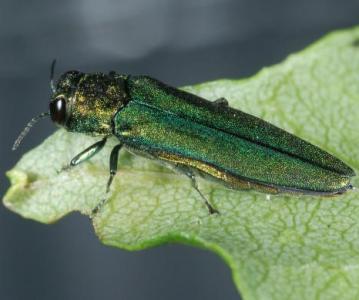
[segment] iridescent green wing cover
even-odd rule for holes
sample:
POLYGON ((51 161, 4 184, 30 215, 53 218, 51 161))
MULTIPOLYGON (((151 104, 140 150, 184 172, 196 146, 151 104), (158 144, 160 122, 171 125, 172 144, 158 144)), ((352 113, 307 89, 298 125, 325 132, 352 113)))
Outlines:
POLYGON ((149 153, 155 157, 188 166, 192 167, 219 179, 232 186, 241 188, 246 187, 250 188, 256 185, 273 188, 273 192, 285 191, 332 194, 345 191, 348 187, 353 171, 342 162, 329 154, 310 144, 262 120, 234 109, 218 105, 195 96, 167 86, 149 77, 138 76, 128 78, 128 91, 131 101, 115 116, 115 134, 127 145, 144 153, 149 153))
POLYGON ((317 147, 259 118, 229 107, 217 106, 211 102, 191 94, 166 85, 158 80, 145 76, 129 77, 128 83, 131 98, 177 115, 184 118, 209 127, 214 128, 274 149, 294 156, 327 169, 332 170, 344 175, 351 176, 355 175, 354 171, 348 166, 340 160, 317 147))

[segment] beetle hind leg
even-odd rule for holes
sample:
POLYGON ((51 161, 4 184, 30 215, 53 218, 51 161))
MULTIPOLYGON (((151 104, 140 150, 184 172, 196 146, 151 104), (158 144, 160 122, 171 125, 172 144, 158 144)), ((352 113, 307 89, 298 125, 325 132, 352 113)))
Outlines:
POLYGON ((188 168, 186 167, 176 165, 175 169, 181 173, 187 176, 191 181, 192 186, 198 193, 202 199, 208 210, 210 215, 215 214, 219 214, 219 211, 213 207, 206 197, 203 194, 200 190, 197 183, 195 174, 188 168))
POLYGON ((219 211, 213 207, 207 199, 202 193, 199 189, 198 186, 195 176, 192 173, 189 177, 191 180, 192 186, 199 194, 203 200, 208 210, 210 215, 215 214, 219 214, 219 211))

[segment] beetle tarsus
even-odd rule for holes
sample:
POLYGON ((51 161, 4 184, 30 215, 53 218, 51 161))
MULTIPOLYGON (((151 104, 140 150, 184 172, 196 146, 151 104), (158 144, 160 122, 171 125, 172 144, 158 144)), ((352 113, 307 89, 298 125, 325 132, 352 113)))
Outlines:
POLYGON ((95 207, 92 211, 89 217, 91 218, 89 219, 93 219, 98 213, 106 202, 108 200, 105 198, 103 199, 101 199, 101 200, 95 207))
POLYGON ((57 172, 58 174, 62 172, 70 170, 73 166, 70 164, 68 164, 64 166, 57 172))

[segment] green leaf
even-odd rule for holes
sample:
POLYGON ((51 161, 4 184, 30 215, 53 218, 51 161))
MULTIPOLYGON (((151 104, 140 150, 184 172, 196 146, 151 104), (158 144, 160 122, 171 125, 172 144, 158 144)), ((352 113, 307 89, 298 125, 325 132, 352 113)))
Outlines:
MULTIPOLYGON (((120 158, 120 170, 115 179, 109 199, 93 220, 96 233, 104 244, 131 250, 141 249, 167 242, 180 242, 207 248, 219 254, 231 267, 235 283, 245 299, 359 299, 359 193, 349 192, 342 196, 327 198, 303 196, 273 196, 268 199, 265 194, 229 190, 218 184, 200 181, 200 188, 222 214, 209 216, 207 211, 198 195, 192 188, 187 178, 176 174, 151 161, 124 152, 120 158)), ((305 50, 288 58, 281 64, 264 69, 252 78, 241 80, 220 80, 191 87, 184 89, 210 99, 226 97, 232 106, 261 117, 317 145, 345 161, 358 172, 359 164, 359 27, 330 34, 305 50)), ((116 143, 115 139, 111 140, 103 151, 90 161, 69 171, 58 172, 74 155, 98 139, 59 130, 38 147, 26 154, 8 174, 12 185, 4 199, 4 205, 25 217, 46 223, 54 222, 68 213, 77 210, 87 215, 105 195, 105 187, 109 171, 108 163, 110 150, 116 143)), ((354 185, 359 186, 358 178, 354 178, 354 185)))

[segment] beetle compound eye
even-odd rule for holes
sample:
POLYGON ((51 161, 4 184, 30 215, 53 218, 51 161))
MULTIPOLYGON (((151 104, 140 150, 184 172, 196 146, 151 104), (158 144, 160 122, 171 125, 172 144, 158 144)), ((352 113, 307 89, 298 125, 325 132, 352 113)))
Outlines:
POLYGON ((59 124, 64 124, 66 116, 66 101, 64 97, 60 97, 50 102, 50 113, 52 121, 59 124))

